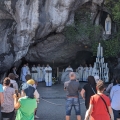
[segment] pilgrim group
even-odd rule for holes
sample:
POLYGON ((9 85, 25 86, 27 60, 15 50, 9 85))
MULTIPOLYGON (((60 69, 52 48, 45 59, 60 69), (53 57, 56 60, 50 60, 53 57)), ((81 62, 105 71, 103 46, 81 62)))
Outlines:
MULTIPOLYGON (((39 63, 37 66, 33 65, 31 69, 29 68, 28 63, 26 65, 25 63, 21 69, 21 73, 20 78, 24 83, 26 81, 25 77, 27 74, 31 75, 34 80, 38 82, 46 81, 44 82, 46 82, 46 86, 52 86, 52 69, 49 65, 48 63, 46 67, 43 66, 45 65, 41 66, 40 65, 39 63)), ((93 69, 91 64, 89 64, 89 68, 87 65, 87 63, 84 68, 81 64, 76 70, 76 71, 79 75, 79 81, 87 81, 88 76, 96 76, 94 73, 94 69, 93 69)), ((70 64, 65 70, 65 72, 73 72, 73 68, 71 68, 70 64)))
POLYGON ((45 65, 41 66, 40 65, 39 63, 37 66, 33 65, 31 69, 29 68, 28 63, 26 65, 25 63, 21 69, 21 73, 20 78, 22 81, 23 82, 27 81, 26 80, 25 77, 26 75, 30 75, 33 77, 31 78, 38 82, 46 81, 44 82, 46 82, 46 86, 52 86, 52 69, 49 65, 48 63, 46 67, 43 66, 45 65))
MULTIPOLYGON (((76 71, 79 75, 79 81, 87 81, 88 76, 96 76, 96 75, 93 68, 91 64, 90 63, 88 67, 86 63, 84 68, 81 64, 76 70, 76 71)), ((65 70, 65 72, 73 72, 73 68, 72 70, 71 66, 68 66, 65 70)))

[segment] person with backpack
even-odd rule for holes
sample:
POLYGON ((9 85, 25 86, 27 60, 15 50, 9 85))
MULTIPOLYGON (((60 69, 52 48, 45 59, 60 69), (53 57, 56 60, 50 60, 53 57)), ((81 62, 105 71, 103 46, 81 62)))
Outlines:
POLYGON ((111 108, 110 101, 109 97, 108 97, 103 93, 105 89, 104 82, 101 80, 99 80, 96 85, 97 93, 98 94, 96 94, 92 96, 91 95, 89 108, 86 113, 85 118, 84 120, 114 120, 113 113, 111 108))

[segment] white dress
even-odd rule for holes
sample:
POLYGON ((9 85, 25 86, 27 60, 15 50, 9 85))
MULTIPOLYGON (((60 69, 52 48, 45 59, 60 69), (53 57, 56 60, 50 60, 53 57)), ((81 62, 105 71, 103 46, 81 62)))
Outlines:
POLYGON ((89 67, 88 72, 88 76, 91 76, 92 74, 93 68, 91 67, 89 67))
POLYGON ((51 67, 45 67, 45 82, 52 82, 52 69, 51 67), (50 73, 46 72, 48 71, 51 71, 50 73))
POLYGON ((30 70, 31 69, 27 66, 26 65, 27 70, 27 74, 31 75, 30 70))
POLYGON ((83 67, 78 67, 77 71, 78 71, 79 76, 79 80, 82 81, 83 79, 83 67))
POLYGON ((38 66, 37 69, 38 75, 37 76, 38 78, 37 79, 38 81, 42 81, 43 77, 43 68, 38 66))
POLYGON ((88 77, 88 67, 84 67, 83 71, 84 69, 83 74, 83 81, 87 81, 88 77))
POLYGON ((32 79, 37 81, 37 77, 38 79, 37 75, 38 77, 37 68, 36 67, 32 67, 31 71, 32 69, 32 79))
POLYGON ((65 72, 73 72, 73 69, 68 67, 68 68, 65 69, 65 72))
POLYGON ((21 80, 24 82, 26 82, 25 76, 27 75, 27 68, 26 67, 22 67, 21 72, 21 80))

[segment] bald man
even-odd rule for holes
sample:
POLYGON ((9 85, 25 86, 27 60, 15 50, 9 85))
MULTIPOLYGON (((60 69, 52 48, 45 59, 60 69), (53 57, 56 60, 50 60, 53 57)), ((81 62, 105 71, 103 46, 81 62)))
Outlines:
POLYGON ((73 105, 76 113, 77 119, 77 120, 81 120, 80 104, 79 100, 80 86, 79 82, 80 81, 76 80, 76 76, 74 72, 70 72, 69 75, 69 81, 65 82, 64 84, 64 88, 66 91, 67 95, 66 98, 67 96, 66 103, 66 120, 70 120, 71 112, 73 105))

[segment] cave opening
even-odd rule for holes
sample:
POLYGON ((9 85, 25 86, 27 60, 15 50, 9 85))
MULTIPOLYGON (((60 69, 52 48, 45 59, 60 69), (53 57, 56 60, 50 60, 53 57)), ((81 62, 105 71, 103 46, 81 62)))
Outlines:
MULTIPOLYGON (((96 57, 94 57, 92 52, 88 51, 78 51, 76 54, 75 58, 71 61, 67 63, 57 63, 55 62, 51 63, 47 63, 52 67, 53 71, 53 77, 56 77, 57 75, 57 67, 59 67, 59 71, 62 72, 63 70, 63 69, 65 70, 70 64, 73 69, 75 73, 76 71, 76 70, 80 65, 80 64, 84 67, 86 63, 88 67, 90 63, 93 67, 96 57)), ((18 70, 17 72, 20 76, 21 70, 21 69, 23 65, 24 64, 28 63, 30 68, 31 71, 31 69, 33 64, 35 64, 37 66, 39 63, 41 66, 44 65, 46 66, 47 62, 41 61, 43 62, 33 62, 27 61, 25 60, 27 59, 23 58, 20 60, 22 61, 19 67, 18 66, 18 70)))

